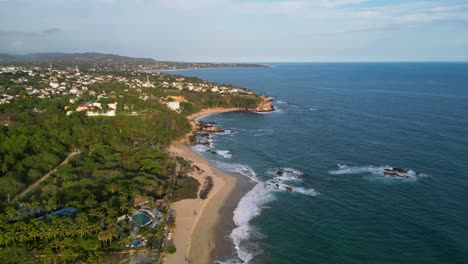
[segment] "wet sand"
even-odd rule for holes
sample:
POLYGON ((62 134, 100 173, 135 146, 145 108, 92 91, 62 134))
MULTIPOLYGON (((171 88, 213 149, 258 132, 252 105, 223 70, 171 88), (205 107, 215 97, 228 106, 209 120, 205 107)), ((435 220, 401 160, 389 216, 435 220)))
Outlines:
MULTIPOLYGON (((190 175, 198 180, 202 186, 206 176, 213 176, 214 186, 207 199, 203 200, 199 198, 195 199, 188 199, 176 202, 171 206, 175 211, 176 223, 176 227, 173 233, 174 242, 177 249, 176 253, 165 257, 165 263, 181 264, 183 263, 202 264, 213 263, 215 256, 222 256, 231 255, 232 251, 232 246, 228 237, 235 225, 233 221, 233 212, 239 201, 253 186, 249 179, 242 176, 237 176, 228 174, 221 171, 211 164, 205 159, 191 150, 190 146, 180 142, 176 142, 169 149, 170 152, 187 160, 191 160, 194 164, 203 170, 203 173, 193 172, 190 175)), ((214 108, 201 111, 188 117, 190 121, 201 116, 223 112, 242 111, 242 109, 236 108, 214 108)))
POLYGON ((220 260, 222 260, 227 257, 236 256, 235 248, 230 237, 232 230, 237 227, 233 221, 234 211, 237 207, 242 197, 244 197, 254 186, 256 184, 249 179, 244 176, 240 175, 235 175, 237 180, 236 185, 234 189, 227 198, 223 205, 218 209, 219 220, 213 231, 216 235, 215 242, 216 240, 216 246, 211 254, 212 259, 218 259, 221 257, 225 257, 220 260))

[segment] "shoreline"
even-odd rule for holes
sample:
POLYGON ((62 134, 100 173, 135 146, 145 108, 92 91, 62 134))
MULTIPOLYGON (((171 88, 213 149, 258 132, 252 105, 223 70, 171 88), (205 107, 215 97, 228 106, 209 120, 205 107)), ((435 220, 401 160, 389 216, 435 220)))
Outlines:
POLYGON ((191 123, 192 122, 196 119, 201 117, 216 114, 230 112, 246 111, 250 111, 244 108, 225 108, 217 107, 215 108, 207 108, 193 114, 187 116, 187 117, 191 123))
POLYGON ((271 68, 275 67, 275 66, 264 64, 256 64, 253 66, 242 66, 236 67, 232 66, 220 67, 215 67, 195 68, 187 68, 175 69, 171 69, 151 70, 146 71, 152 73, 161 72, 166 72, 181 71, 196 70, 215 69, 219 69, 246 68, 271 68))
MULTIPOLYGON (((199 198, 195 199, 188 199, 176 202, 172 204, 171 208, 175 210, 175 221, 176 227, 173 232, 173 237, 176 248, 176 253, 165 256, 165 263, 173 264, 192 263, 211 263, 214 259, 213 255, 215 248, 217 252, 227 252, 226 238, 222 228, 218 224, 225 223, 230 227, 235 226, 232 217, 233 211, 241 198, 246 192, 248 179, 243 179, 242 176, 237 177, 221 171, 200 155, 195 152, 183 141, 173 143, 168 151, 187 160, 189 160, 204 171, 200 173, 195 171, 188 175, 198 180, 202 186, 205 176, 213 176, 214 186, 207 199, 203 200, 199 198), (234 208, 229 215, 223 214, 222 216, 220 212, 225 212, 227 207, 234 208), (239 190, 240 185, 244 187, 239 190)), ((195 127, 194 119, 204 116, 226 112, 249 111, 242 108, 208 108, 188 116, 187 117, 191 123, 193 131, 195 127)))

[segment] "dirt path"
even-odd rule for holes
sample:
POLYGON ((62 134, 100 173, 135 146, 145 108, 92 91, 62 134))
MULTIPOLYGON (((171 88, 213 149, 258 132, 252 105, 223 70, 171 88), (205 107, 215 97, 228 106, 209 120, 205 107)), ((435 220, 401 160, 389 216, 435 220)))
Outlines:
POLYGON ((20 199, 22 198, 32 191, 37 188, 37 186, 47 179, 50 175, 57 171, 60 167, 68 163, 71 158, 81 153, 80 151, 76 151, 70 153, 65 160, 49 172, 43 176, 38 180, 32 184, 24 191, 17 196, 16 199, 20 199))

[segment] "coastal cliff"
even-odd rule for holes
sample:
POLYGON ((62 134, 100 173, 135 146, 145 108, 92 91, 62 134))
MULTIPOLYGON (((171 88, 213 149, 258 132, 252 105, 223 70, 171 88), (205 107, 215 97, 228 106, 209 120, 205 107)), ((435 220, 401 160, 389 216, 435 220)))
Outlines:
POLYGON ((249 109, 249 110, 257 112, 270 112, 275 110, 274 105, 273 107, 272 103, 274 99, 270 97, 265 96, 261 96, 261 101, 257 107, 253 109, 249 109))

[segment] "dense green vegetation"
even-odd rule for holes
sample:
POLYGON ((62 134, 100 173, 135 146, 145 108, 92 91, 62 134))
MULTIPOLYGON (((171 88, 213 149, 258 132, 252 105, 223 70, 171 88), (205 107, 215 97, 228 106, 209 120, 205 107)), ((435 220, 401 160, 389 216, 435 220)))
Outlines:
POLYGON ((199 194, 199 197, 202 199, 206 199, 208 196, 210 192, 214 186, 213 178, 211 176, 207 176, 209 177, 206 177, 201 190, 199 194))
MULTIPOLYGON (((147 114, 135 117, 126 116, 108 117, 87 117, 82 113, 75 113, 67 117, 63 109, 66 104, 66 98, 57 98, 46 102, 36 99, 18 100, 12 103, 0 106, 0 114, 4 120, 8 119, 8 126, 0 126, 0 263, 7 263, 9 258, 12 262, 36 263, 37 259, 48 262, 59 258, 63 261, 82 261, 89 262, 98 261, 108 251, 120 250, 122 243, 126 242, 128 232, 119 233, 115 223, 119 215, 130 213, 133 209, 132 197, 145 195, 158 199, 171 196, 174 171, 177 161, 163 151, 172 141, 182 137, 189 131, 190 126, 185 118, 155 101, 150 102, 138 100, 128 94, 120 102, 124 103, 133 102, 138 109, 151 109, 147 114), (76 149, 82 152, 67 164, 61 167, 36 190, 21 200, 21 207, 17 206, 15 198, 23 190, 59 164, 65 159, 66 155, 76 149), (33 217, 65 207, 75 207, 79 211, 70 218, 55 217, 44 221, 38 221, 33 217)), ((111 84, 107 87, 101 85, 95 89, 116 89, 115 84, 111 84)))
MULTIPOLYGON (((63 103, 59 99, 50 101, 46 110, 35 111, 13 104, 2 106, 0 111, 4 115, 9 115, 10 125, 0 127, 0 162, 1 166, 0 189, 0 197, 2 204, 0 218, 0 262, 4 263, 10 255, 24 256, 23 263, 36 262, 34 255, 48 261, 60 257, 63 261, 71 260, 97 261, 102 254, 110 250, 119 250, 126 241, 128 232, 118 235, 118 230, 115 224, 119 215, 131 213, 133 207, 131 203, 132 198, 138 195, 144 195, 159 199, 171 195, 172 177, 175 167, 175 160, 164 152, 164 148, 173 140, 180 138, 189 131, 189 125, 186 119, 174 112, 161 107, 152 109, 150 114, 140 117, 124 117, 88 118, 81 113, 65 116, 61 110, 63 103), (24 199, 21 209, 17 210, 8 199, 13 200, 16 195, 62 161, 66 155, 77 147, 82 153, 59 169, 39 188, 24 199), (30 218, 36 211, 41 214, 61 208, 72 206, 79 209, 79 213, 70 218, 55 217, 46 221, 40 221, 30 218), (121 243, 111 243, 119 238, 121 243)), ((29 103, 33 106, 40 108, 40 104, 29 103)))
POLYGON ((181 95, 185 97, 189 102, 181 104, 182 110, 182 114, 187 115, 200 111, 202 109, 212 107, 225 107, 223 108, 233 107, 249 109, 254 108, 258 105, 261 99, 258 95, 241 95, 237 94, 233 95, 226 94, 210 93, 193 93, 186 91, 182 91, 181 95), (195 103, 189 103, 191 102, 197 102, 195 103))
MULTIPOLYGON (((168 215, 167 202, 196 197, 200 185, 196 179, 186 176, 190 169, 191 163, 167 154, 165 150, 172 142, 185 136, 192 128, 184 116, 207 107, 234 107, 253 108, 259 103, 259 96, 252 94, 221 94, 209 92, 193 92, 186 89, 162 89, 162 81, 178 78, 170 75, 157 76, 151 75, 151 81, 156 83, 156 88, 129 88, 125 83, 113 81, 90 84, 86 93, 78 97, 70 94, 51 94, 46 98, 40 99, 25 92, 24 86, 47 87, 49 80, 38 76, 27 76, 23 73, 0 74, 0 92, 16 96, 9 104, 0 104, 0 263, 104 263, 109 253, 125 250, 124 246, 132 241, 132 225, 124 221, 119 226, 116 221, 119 216, 133 214, 137 197, 148 197, 150 207, 159 209, 164 215, 156 228, 143 227, 138 233, 148 239, 147 249, 174 253, 175 248, 160 248, 168 215), (106 112, 108 103, 117 103, 117 115, 106 117, 87 117, 84 112, 76 112, 77 105, 98 101, 106 112), (181 103, 181 114, 168 109, 164 104, 169 95, 183 96, 188 102, 181 103), (77 209, 68 215, 39 218, 64 207, 77 209), (25 190, 35 184, 39 185, 22 195, 25 190), (71 153, 75 154, 66 163, 62 164, 71 153), (23 83, 17 82, 18 78, 28 78, 23 83), (69 110, 76 111, 67 116, 69 110)), ((144 81, 148 74, 123 72, 118 76, 135 78, 144 81)), ((73 81, 73 78, 53 77, 59 82, 73 81)), ((194 83, 205 83, 198 79, 190 79, 194 83)))
POLYGON ((197 180, 192 177, 184 177, 178 179, 177 185, 175 188, 174 187, 172 200, 175 202, 176 201, 187 199, 195 199, 197 198, 197 194, 200 184, 197 180))

